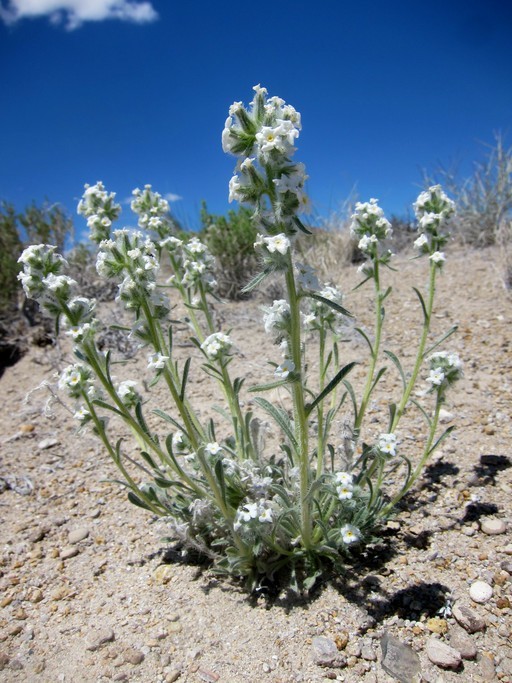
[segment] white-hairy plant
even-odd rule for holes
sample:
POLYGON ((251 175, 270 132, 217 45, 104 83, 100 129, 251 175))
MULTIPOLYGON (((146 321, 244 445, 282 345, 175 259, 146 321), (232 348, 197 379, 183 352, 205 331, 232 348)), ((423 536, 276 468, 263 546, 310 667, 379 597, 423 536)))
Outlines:
POLYGON ((75 282, 65 275, 66 261, 49 245, 30 246, 20 258, 25 270, 19 275, 28 296, 36 299, 74 341, 77 361, 64 370, 58 386, 77 402, 74 415, 81 427, 91 426, 123 475, 131 502, 169 520, 174 537, 211 559, 218 570, 246 579, 251 589, 285 571, 290 585, 309 588, 326 568, 341 570, 352 548, 377 540, 379 527, 417 480, 433 451, 450 430, 438 434, 439 413, 449 387, 461 375, 461 364, 456 354, 434 351, 454 330, 435 341, 429 340, 436 278, 445 263, 443 228, 455 210, 453 204, 437 185, 419 195, 415 209, 421 232, 415 243, 419 258, 425 255, 430 278, 425 296, 416 289, 423 322, 413 367, 404 368, 395 353, 381 349, 385 302, 392 290, 383 284, 384 269, 391 267, 392 255, 382 244, 391 237, 391 227, 376 199, 356 204, 350 229, 366 259, 360 268, 362 284, 374 284, 375 328, 372 336, 355 327, 369 349, 366 373, 360 396, 348 378, 356 362, 343 363, 340 342, 352 316, 342 305, 343 295, 332 283, 321 283, 311 267, 295 259, 295 244, 298 231, 313 239, 299 218, 310 206, 305 190, 306 168, 292 160, 301 126, 299 113, 258 85, 249 108, 233 103, 222 136, 223 149, 239 158, 229 186, 230 198, 250 205, 258 232, 255 249, 261 261, 261 273, 246 286, 253 289, 271 274, 283 279, 285 295, 265 308, 261 332, 269 335, 277 350, 269 381, 249 388, 260 416, 273 421, 281 449, 270 454, 265 451, 260 418, 246 408, 244 377, 232 377, 233 341, 229 330, 216 329, 210 301, 215 292, 212 256, 198 238, 178 239, 173 233, 166 202, 148 186, 135 192, 131 208, 137 213, 140 231, 110 229, 121 209, 102 185, 88 186, 79 207, 98 246, 97 273, 118 283, 118 300, 133 317, 133 325, 125 331, 146 348, 149 388, 163 381, 172 400, 173 409, 152 411, 171 430, 163 440, 148 425, 140 380, 113 381, 111 352, 101 353, 96 344, 97 319, 94 301, 78 295, 75 282), (371 398, 386 368, 380 364, 385 356, 401 379, 401 392, 385 406, 389 425, 375 433, 364 424, 371 398), (226 402, 218 422, 204 421, 188 390, 191 364, 222 388, 226 402), (184 303, 196 353, 182 363, 175 359, 170 296, 184 303), (425 437, 416 454, 403 446, 406 436, 400 430, 405 412, 416 410, 425 421, 425 437), (134 436, 140 455, 138 475, 120 440, 114 443, 108 417, 119 419, 134 436), (291 395, 291 411, 267 398, 272 388, 291 395), (422 404, 410 397, 421 375, 429 382, 422 404), (164 284, 159 279, 160 262, 166 258, 173 273, 164 284), (317 352, 318 377, 310 376, 308 357, 317 352))

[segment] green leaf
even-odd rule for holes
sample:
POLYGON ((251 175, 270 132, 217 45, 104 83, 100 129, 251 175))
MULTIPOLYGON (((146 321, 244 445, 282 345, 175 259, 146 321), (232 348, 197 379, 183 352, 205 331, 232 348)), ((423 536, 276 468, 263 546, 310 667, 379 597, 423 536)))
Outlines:
POLYGON ((384 354, 388 356, 388 357, 394 364, 397 368, 399 372, 402 382, 404 390, 406 388, 407 382, 405 374, 399 359, 394 353, 388 350, 384 350, 384 354))
POLYGON ((186 431, 184 427, 171 416, 163 411, 159 409, 153 409, 153 413, 165 420, 165 421, 170 423, 174 426, 179 430, 185 433, 186 431))
POLYGON ((152 440, 151 433, 143 416, 142 409, 142 405, 140 401, 135 405, 135 413, 140 426, 146 435, 152 440))
POLYGON ((416 399, 411 399, 411 403, 417 407, 425 418, 427 423, 430 429, 432 423, 432 419, 431 418, 426 411, 420 404, 416 399))
POLYGON ((455 428, 454 424, 445 430, 436 441, 430 449, 428 453, 431 454, 440 444, 455 428))
POLYGON ((415 292, 419 299, 422 309, 425 323, 428 323, 429 319, 424 299, 420 291, 415 287, 413 287, 414 292, 415 292))
POLYGON ((191 362, 191 358, 187 358, 186 362, 185 363, 183 371, 183 375, 180 393, 180 398, 181 402, 183 402, 185 397, 185 391, 191 362))
POLYGON ((100 399, 94 399, 92 402, 93 404, 110 411, 115 413, 124 418, 124 414, 117 408, 100 399))
POLYGON ((346 388, 351 399, 354 410, 354 419, 357 420, 358 412, 358 405, 356 395, 354 390, 351 384, 348 380, 344 380, 343 383, 346 388))
POLYGON ((274 268, 266 268, 258 274, 247 283, 242 289, 242 293, 247 293, 257 287, 262 282, 273 272, 274 272, 274 268))
POLYGON ((131 491, 129 491, 128 494, 128 500, 133 504, 139 507, 147 510, 151 510, 152 508, 144 501, 137 496, 131 491))
POLYGON ((358 327, 354 329, 357 332, 362 336, 368 345, 370 350, 370 353, 373 357, 374 352, 372 343, 367 335, 361 328, 358 327))
POLYGON ((145 451, 141 451, 140 453, 142 457, 153 469, 157 469, 157 466, 150 454, 145 451))
POLYGON ((346 309, 337 303, 326 298, 315 292, 309 292, 304 293, 303 295, 314 299, 327 306, 331 308, 342 315, 349 317, 353 317, 353 315, 346 309))
POLYGON ((272 417, 281 428, 287 437, 296 452, 298 452, 298 444, 293 432, 290 420, 286 412, 282 409, 275 406, 265 399, 261 397, 257 397, 253 400, 272 417))
POLYGON ((221 458, 216 462, 214 470, 216 478, 219 484, 222 496, 223 501, 226 505, 226 488, 225 481, 223 463, 221 458))
POLYGON ((457 325, 453 325, 448 332, 443 335, 437 340, 425 351, 424 356, 425 357, 429 355, 440 345, 453 334, 457 331, 458 327, 457 325))
POLYGON ((336 387, 352 369, 358 362, 353 361, 342 368, 335 376, 326 386, 320 394, 316 398, 312 403, 306 406, 306 414, 309 415, 313 409, 333 391, 336 387))
POLYGON ((293 216, 293 220, 296 226, 297 226, 299 230, 308 235, 312 235, 313 234, 310 230, 306 228, 297 216, 293 216))
POLYGON ((392 426, 395 418, 396 412, 397 407, 395 403, 391 403, 389 406, 389 415, 390 413, 389 421, 389 425, 388 432, 392 432, 392 426))
POLYGON ((277 380, 273 382, 257 385, 250 388, 249 392, 253 393, 257 392, 266 391, 292 384, 286 379, 277 380))

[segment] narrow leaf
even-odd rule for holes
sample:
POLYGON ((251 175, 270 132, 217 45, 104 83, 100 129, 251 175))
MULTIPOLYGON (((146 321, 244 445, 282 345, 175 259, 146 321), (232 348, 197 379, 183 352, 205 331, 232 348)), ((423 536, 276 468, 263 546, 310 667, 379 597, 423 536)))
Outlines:
POLYGON ((296 451, 298 451, 298 444, 293 432, 290 420, 286 412, 282 409, 275 406, 265 399, 261 397, 257 397, 253 400, 261 407, 276 421, 286 435, 296 451))
POLYGON ((428 321, 428 316, 425 302, 423 297, 420 291, 415 287, 413 287, 413 289, 418 297, 422 308, 425 323, 429 322, 428 321))
POLYGON ((137 506, 147 510, 151 510, 151 507, 145 502, 137 496, 131 491, 129 491, 128 494, 128 500, 133 504, 137 506))
POLYGON ((453 325, 448 332, 443 335, 430 346, 424 353, 424 357, 429 355, 441 344, 453 334, 457 331, 458 327, 457 325, 453 325))
POLYGON ((298 228, 299 230, 308 235, 312 235, 313 233, 308 229, 302 223, 297 216, 293 216, 293 220, 295 224, 298 228))
POLYGON ((394 364, 397 368, 401 377, 404 390, 407 384, 406 376, 399 359, 394 353, 388 350, 384 350, 384 354, 388 356, 388 357, 394 364))
POLYGON ((354 316, 346 309, 337 303, 326 298, 315 292, 308 292, 303 295, 314 299, 327 306, 331 308, 337 312, 345 316, 350 317, 354 316))
POLYGON ((357 363, 353 361, 342 368, 335 376, 326 386, 323 390, 312 403, 306 406, 306 412, 308 416, 313 409, 333 391, 336 387, 352 369, 357 363))
POLYGON ((183 403, 185 396, 185 391, 191 362, 191 358, 187 358, 186 362, 185 363, 183 371, 183 375, 180 393, 180 399, 183 403))
POLYGON ((354 329, 357 332, 363 337, 367 344, 368 344, 371 355, 373 356, 374 352, 372 343, 367 335, 361 328, 358 327, 354 329))

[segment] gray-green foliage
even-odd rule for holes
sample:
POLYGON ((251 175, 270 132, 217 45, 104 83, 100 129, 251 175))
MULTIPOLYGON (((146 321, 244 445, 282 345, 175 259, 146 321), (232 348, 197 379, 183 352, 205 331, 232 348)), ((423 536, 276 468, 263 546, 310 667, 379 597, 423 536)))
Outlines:
POLYGON ((18 232, 17 221, 17 216, 13 205, 4 202, 0 210, 0 315, 7 313, 15 305, 19 288, 17 277, 20 269, 17 262, 22 246, 21 240, 18 232))
POLYGON ((227 217, 210 214, 207 209, 206 202, 202 204, 201 215, 202 231, 201 235, 209 250, 216 260, 216 277, 218 285, 218 293, 226 298, 234 300, 242 298, 242 289, 258 269, 258 260, 254 251, 254 242, 256 241, 257 231, 251 217, 251 213, 246 207, 241 207, 236 211, 229 211, 227 217))
MULTIPOLYGON (((512 214, 512 147, 506 148, 502 134, 496 134, 494 144, 488 145, 486 154, 483 161, 475 162, 473 174, 465 178, 460 178, 458 173, 442 166, 434 172, 433 177, 438 178, 454 198, 457 204, 457 216, 453 223, 452 231, 459 236, 463 243, 478 247, 485 247, 498 243, 503 236, 504 226, 508 226, 509 233, 512 214)), ((425 184, 432 184, 432 177, 425 173, 425 184)))

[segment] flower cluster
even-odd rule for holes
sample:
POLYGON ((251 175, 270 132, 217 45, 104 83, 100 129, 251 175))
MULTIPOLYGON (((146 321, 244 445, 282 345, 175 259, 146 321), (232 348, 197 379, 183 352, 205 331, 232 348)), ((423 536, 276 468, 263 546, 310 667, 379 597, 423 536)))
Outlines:
POLYGON ((445 254, 440 250, 447 240, 447 236, 440 231, 446 225, 455 212, 455 204, 444 192, 440 185, 435 185, 420 194, 414 204, 415 215, 418 221, 419 229, 423 231, 415 241, 414 246, 418 251, 420 255, 428 254, 430 259, 440 269, 445 261, 445 254))
POLYGON ((267 98, 267 90, 259 85, 254 87, 255 95, 248 110, 239 102, 235 102, 230 108, 222 135, 223 150, 239 157, 239 161, 229 185, 229 199, 252 204, 255 209, 255 217, 263 228, 271 234, 283 233, 293 235, 297 228, 296 214, 309 211, 309 201, 304 189, 307 178, 304 165, 300 163, 295 164, 290 161, 296 149, 294 145, 301 129, 300 115, 293 107, 277 97, 267 98))
POLYGON ((140 228, 151 231, 157 235, 160 240, 164 240, 171 235, 172 223, 169 219, 169 203, 157 192, 152 191, 152 185, 146 184, 143 190, 137 188, 132 191, 133 199, 130 206, 133 212, 139 216, 138 220, 138 224, 140 228))
POLYGON ((18 276, 27 297, 38 301, 45 311, 56 318, 63 316, 64 326, 69 334, 75 341, 81 342, 94 335, 96 321, 94 317, 95 301, 87 298, 74 296, 74 291, 77 284, 73 279, 66 275, 61 273, 62 269, 67 266, 67 262, 60 254, 56 253, 56 247, 47 245, 31 245, 25 249, 18 261, 23 264, 23 270, 18 276))
POLYGON ((58 383, 59 389, 64 390, 73 398, 79 398, 88 393, 92 385, 93 387, 92 374, 90 368, 81 363, 76 363, 65 368, 61 374, 58 383))
POLYGON ((384 239, 389 238, 392 234, 392 230, 390 222, 385 218, 383 209, 379 207, 377 199, 372 198, 369 202, 357 202, 355 206, 355 211, 351 218, 352 220, 350 227, 351 235, 359 240, 357 245, 361 251, 372 258, 376 258, 378 254, 378 246, 384 239))
POLYGON ((118 385, 117 390, 117 394, 123 403, 128 409, 133 407, 142 400, 141 396, 135 389, 137 382, 133 380, 124 380, 118 385))
POLYGON ((236 514, 234 525, 234 529, 237 531, 244 525, 250 525, 252 522, 256 521, 262 524, 271 524, 273 520, 273 512, 269 502, 260 500, 253 502, 247 503, 239 508, 236 514))
POLYGON ((78 205, 77 212, 87 219, 87 224, 90 230, 90 239, 99 244, 101 241, 109 238, 112 223, 118 218, 121 212, 121 206, 115 202, 115 193, 106 191, 102 182, 98 181, 95 185, 91 186, 86 183, 84 194, 78 205))
MULTIPOLYGON (((341 316, 330 306, 317 299, 311 299, 310 308, 310 312, 304 315, 303 320, 306 329, 311 330, 318 330, 322 329, 336 332, 341 322, 341 316)), ((342 292, 335 286, 325 283, 322 289, 317 293, 325 300, 330 301, 341 306, 343 298, 342 292)))
POLYGON ((229 336, 220 332, 209 335, 201 345, 201 348, 209 360, 219 360, 228 354, 232 346, 232 341, 229 336))
POLYGON ((436 352, 429 357, 430 371, 427 381, 432 385, 432 389, 442 392, 449 386, 462 377, 462 363, 459 357, 456 353, 436 352))
POLYGON ((279 343, 289 335, 290 325, 290 306, 286 300, 285 299, 275 300, 271 306, 267 306, 263 308, 264 312, 263 320, 266 333, 273 336, 275 343, 279 343))
POLYGON ((96 263, 96 268, 99 274, 104 277, 122 280, 119 286, 118 299, 124 302, 126 308, 138 310, 149 302, 152 306, 157 317, 165 317, 169 309, 167 300, 160 292, 156 291, 156 277, 159 267, 155 244, 140 232, 123 229, 112 232, 113 239, 103 240, 100 245, 96 263))
POLYGON ((390 457, 394 457, 396 453, 397 436, 393 433, 383 433, 379 435, 377 443, 377 449, 380 454, 390 457))
POLYGON ((337 472, 335 476, 336 489, 337 497, 342 501, 346 500, 350 500, 353 496, 354 491, 353 476, 351 473, 345 472, 337 472))

